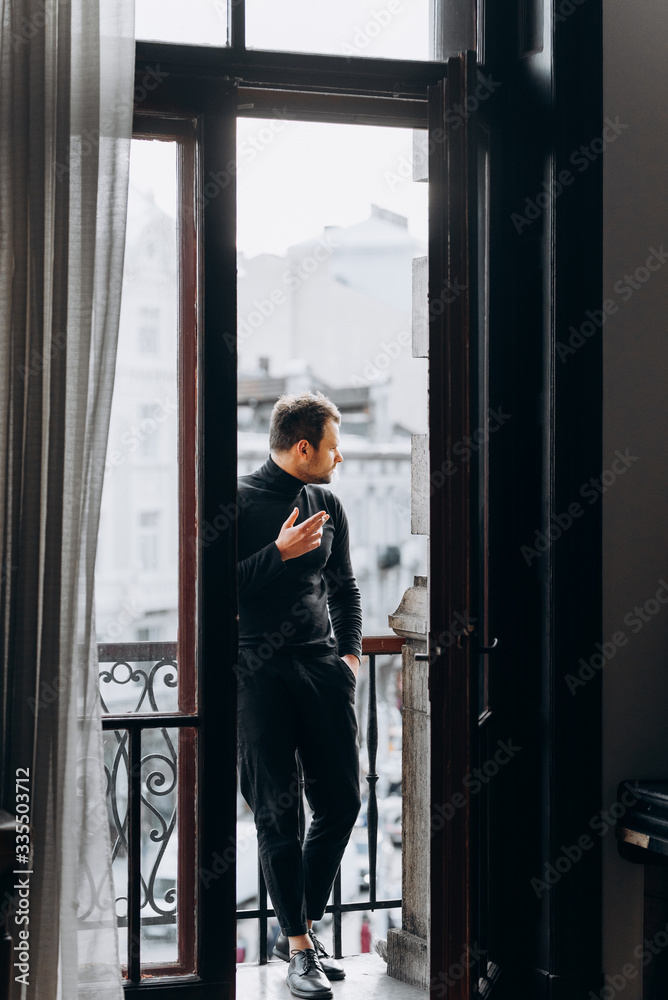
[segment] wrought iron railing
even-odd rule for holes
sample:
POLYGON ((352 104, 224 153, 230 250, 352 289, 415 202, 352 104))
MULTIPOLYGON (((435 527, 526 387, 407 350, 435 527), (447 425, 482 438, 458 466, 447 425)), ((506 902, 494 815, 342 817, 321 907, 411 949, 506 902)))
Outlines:
MULTIPOLYGON (((342 917, 344 913, 401 908, 402 898, 377 899, 378 802, 377 793, 378 716, 376 659, 378 655, 388 655, 400 653, 404 640, 397 636, 388 636, 363 637, 363 655, 368 657, 368 686, 366 732, 367 770, 367 831, 369 866, 369 897, 363 900, 343 902, 341 896, 341 869, 337 873, 332 894, 332 903, 328 904, 325 912, 332 914, 333 932, 333 953, 336 958, 342 958, 342 917)), ((258 858, 258 907, 237 910, 237 920, 258 919, 258 960, 261 965, 268 962, 268 921, 276 913, 268 904, 266 885, 258 858)), ((300 834, 304 836, 305 819, 303 807, 300 812, 300 834)), ((303 779, 300 774, 300 782, 303 788, 303 779)))
MULTIPOLYGON (((152 975, 194 971, 194 885, 191 870, 194 850, 195 763, 197 716, 178 713, 177 643, 173 642, 102 643, 98 647, 107 783, 107 803, 112 842, 112 863, 127 865, 127 896, 122 891, 116 899, 118 927, 127 929, 127 977, 132 983, 141 981, 142 955, 151 954, 146 937, 148 928, 176 930, 172 955, 150 963, 152 975), (160 874, 167 855, 178 856, 178 887, 176 871, 160 874)), ((358 901, 342 901, 341 871, 337 875, 327 912, 332 914, 334 955, 342 957, 342 915, 349 912, 400 908, 401 898, 377 899, 378 798, 377 793, 378 714, 376 656, 398 654, 403 640, 391 635, 363 639, 363 653, 368 659, 366 739, 367 769, 367 831, 369 866, 369 897, 358 901)), ((258 862, 258 907, 237 910, 237 920, 258 919, 258 962, 268 962, 267 925, 274 912, 268 905, 267 891, 258 862)), ((306 816, 302 806, 300 825, 303 837, 306 816)))
POLYGON ((152 975, 194 971, 194 875, 191 871, 195 832, 186 817, 193 815, 195 791, 195 764, 197 716, 179 713, 177 642, 99 643, 98 648, 100 694, 102 703, 108 812, 112 845, 112 867, 127 886, 127 894, 121 890, 116 899, 118 928, 127 930, 127 978, 132 982, 140 982, 143 967, 150 963, 152 975), (160 958, 151 957, 151 935, 162 935, 160 958))

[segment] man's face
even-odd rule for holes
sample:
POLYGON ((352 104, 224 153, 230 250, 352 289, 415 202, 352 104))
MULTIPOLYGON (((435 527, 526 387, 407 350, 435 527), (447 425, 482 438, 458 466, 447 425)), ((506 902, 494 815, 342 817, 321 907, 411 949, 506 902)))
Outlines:
POLYGON ((339 425, 331 419, 326 422, 323 437, 317 451, 314 451, 309 461, 303 468, 303 478, 305 482, 325 484, 331 482, 337 466, 343 459, 339 449, 340 442, 339 425))

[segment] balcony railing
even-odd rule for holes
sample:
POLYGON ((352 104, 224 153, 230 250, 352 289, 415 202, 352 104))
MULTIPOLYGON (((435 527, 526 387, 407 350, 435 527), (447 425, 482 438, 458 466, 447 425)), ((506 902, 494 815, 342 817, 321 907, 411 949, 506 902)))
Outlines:
MULTIPOLYGON (((342 946, 342 915, 346 913, 401 908, 402 898, 377 899, 378 804, 376 787, 379 776, 376 771, 378 746, 378 712, 376 682, 376 659, 378 655, 393 655, 400 652, 404 641, 396 635, 363 637, 363 656, 368 657, 368 685, 366 739, 368 770, 366 776, 367 784, 367 830, 369 865, 369 899, 343 902, 341 894, 341 869, 337 873, 332 894, 332 902, 326 908, 326 913, 332 914, 333 928, 333 955, 337 958, 343 957, 342 946)), ((258 858, 258 908, 237 909, 237 920, 258 919, 258 960, 261 965, 268 961, 268 919, 276 913, 268 904, 266 886, 258 858)), ((302 789, 300 817, 300 834, 303 841, 305 829, 305 814, 303 806, 303 776, 300 771, 300 784, 302 789)))
MULTIPOLYGON (((194 971, 195 895, 193 864, 194 840, 196 717, 177 714, 178 673, 175 641, 99 644, 100 687, 104 718, 108 813, 112 837, 112 860, 118 879, 125 880, 127 870, 127 895, 122 891, 116 900, 118 928, 127 928, 127 969, 130 982, 140 982, 144 966, 149 965, 151 977, 194 971), (150 936, 164 936, 157 944, 150 936)), ((342 917, 344 913, 401 907, 401 898, 377 899, 378 800, 377 795, 378 710, 376 688, 376 656, 400 653, 403 640, 395 636, 364 637, 362 654, 368 658, 366 740, 367 762, 367 829, 369 868, 369 895, 365 900, 342 901, 341 872, 337 874, 330 905, 326 908, 333 921, 333 950, 336 957, 342 956, 342 917)), ((258 956, 260 964, 268 962, 267 932, 269 919, 275 912, 268 906, 267 891, 258 863, 258 907, 237 910, 237 920, 258 920, 258 956)), ((301 832, 303 837, 305 821, 302 795, 301 832)))
POLYGON ((98 644, 100 694, 102 703, 108 814, 112 840, 112 863, 118 894, 116 900, 117 922, 126 953, 127 980, 139 983, 148 965, 151 977, 194 972, 195 965, 195 830, 192 821, 196 799, 196 748, 198 717, 179 713, 179 683, 176 641, 98 644))

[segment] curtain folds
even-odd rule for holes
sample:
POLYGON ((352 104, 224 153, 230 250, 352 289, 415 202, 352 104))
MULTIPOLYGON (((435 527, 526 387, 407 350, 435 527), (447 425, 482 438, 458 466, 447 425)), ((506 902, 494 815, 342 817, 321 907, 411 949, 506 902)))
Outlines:
POLYGON ((120 309, 134 77, 134 0, 0 0, 0 614, 2 618, 2 723, 0 808, 16 812, 16 776, 30 775, 20 791, 30 796, 30 864, 16 863, 29 890, 29 912, 27 960, 14 969, 14 996, 33 1000, 121 1000, 121 986, 105 792, 93 599, 94 565, 120 309))

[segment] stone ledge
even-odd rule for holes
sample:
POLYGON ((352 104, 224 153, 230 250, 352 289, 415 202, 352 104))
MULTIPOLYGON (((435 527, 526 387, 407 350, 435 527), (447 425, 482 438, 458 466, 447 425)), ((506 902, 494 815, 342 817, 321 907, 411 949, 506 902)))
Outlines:
MULTIPOLYGON (((342 961, 346 970, 346 979, 332 983, 335 1000, 422 1000, 424 994, 416 987, 388 977, 385 963, 376 953, 343 957, 342 961)), ((262 966, 252 963, 237 964, 236 989, 237 1000, 290 1000, 290 992, 285 983, 287 967, 286 963, 271 959, 268 964, 262 966)))
POLYGON ((388 965, 387 972, 390 977, 419 988, 425 992, 429 992, 429 951, 427 942, 423 939, 417 937, 402 929, 392 927, 388 932, 388 965))

